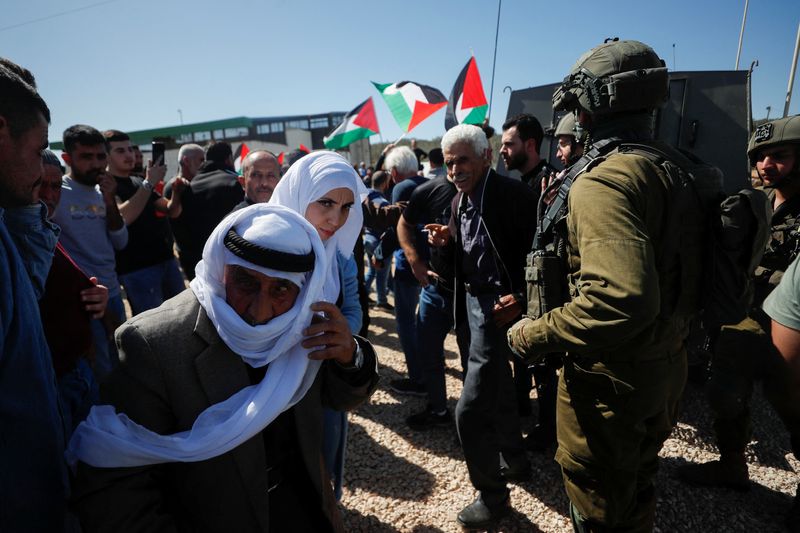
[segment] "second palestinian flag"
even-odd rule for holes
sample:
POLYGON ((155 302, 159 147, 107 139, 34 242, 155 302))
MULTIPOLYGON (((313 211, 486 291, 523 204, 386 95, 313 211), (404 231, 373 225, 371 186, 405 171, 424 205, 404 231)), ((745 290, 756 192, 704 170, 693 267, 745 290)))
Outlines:
POLYGON ((239 150, 239 154, 234 161, 234 167, 237 173, 241 176, 243 173, 243 163, 245 159, 249 153, 249 148, 245 143, 241 143, 239 150))
POLYGON ((342 123, 333 131, 327 136, 323 140, 325 147, 329 149, 340 149, 345 147, 356 141, 370 136, 379 132, 378 124, 372 98, 370 97, 348 113, 345 116, 342 123))
POLYGON ((475 59, 472 57, 464 67, 458 77, 452 90, 445 117, 445 129, 448 130, 461 123, 480 125, 485 120, 488 106, 475 59))
POLYGON ((435 112, 447 104, 447 100, 440 91, 432 87, 409 81, 404 81, 392 84, 381 84, 372 82, 381 94, 389 107, 396 121, 406 134, 435 112))

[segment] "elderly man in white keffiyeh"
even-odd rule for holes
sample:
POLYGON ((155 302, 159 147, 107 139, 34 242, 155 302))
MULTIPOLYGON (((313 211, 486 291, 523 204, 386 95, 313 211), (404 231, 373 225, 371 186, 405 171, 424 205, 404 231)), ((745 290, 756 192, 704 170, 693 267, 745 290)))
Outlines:
POLYGON ((369 342, 353 336, 336 304, 324 301, 323 286, 330 266, 317 230, 301 216, 285 207, 257 204, 228 215, 208 239, 191 288, 155 309, 134 317, 116 332, 121 364, 100 389, 104 405, 94 407, 87 420, 75 431, 66 456, 77 467, 73 498, 85 531, 336 531, 342 528, 329 481, 321 460, 322 406, 350 410, 368 398, 378 381, 375 354, 369 342))

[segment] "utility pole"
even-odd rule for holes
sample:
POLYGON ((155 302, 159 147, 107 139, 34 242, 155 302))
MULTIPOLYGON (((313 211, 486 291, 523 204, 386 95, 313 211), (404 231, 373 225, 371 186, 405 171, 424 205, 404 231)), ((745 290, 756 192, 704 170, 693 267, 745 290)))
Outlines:
POLYGON ((798 25, 798 30, 790 73, 784 109, 783 113, 783 117, 788 116, 796 70, 798 61, 798 54, 800 51, 800 22, 798 25))
POLYGON ((749 0, 745 0, 745 6, 744 11, 740 33, 737 52, 735 66, 735 70, 739 70, 739 65, 741 52, 743 41, 743 37, 745 26, 748 8, 749 0))
POLYGON ((177 112, 179 116, 180 125, 183 125, 183 114, 181 109, 177 109, 177 112))
POLYGON ((769 121, 769 118, 771 110, 771 106, 766 106, 767 113, 766 117, 766 121, 769 121))
POLYGON ((498 40, 499 34, 500 16, 501 12, 502 0, 498 0, 498 8, 496 28, 495 44, 494 51, 494 56, 492 68, 491 85, 490 91, 489 106, 487 116, 487 124, 491 116, 493 95, 493 88, 494 84, 495 70, 497 51, 498 40))
POLYGON ((676 69, 676 44, 674 43, 672 44, 673 62, 673 71, 677 70, 676 69))

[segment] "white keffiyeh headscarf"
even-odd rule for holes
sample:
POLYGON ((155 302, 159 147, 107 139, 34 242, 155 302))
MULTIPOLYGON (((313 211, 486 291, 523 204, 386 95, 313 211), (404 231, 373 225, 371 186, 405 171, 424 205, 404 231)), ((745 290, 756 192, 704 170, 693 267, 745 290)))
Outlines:
POLYGON ((361 179, 347 160, 339 154, 329 151, 317 151, 303 157, 293 164, 277 185, 268 204, 285 206, 304 216, 309 205, 322 197, 330 191, 337 188, 348 188, 353 192, 354 204, 344 225, 324 243, 328 266, 323 292, 323 299, 334 304, 339 297, 340 285, 337 256, 337 251, 345 258, 351 258, 356 241, 361 233, 363 222, 363 216, 360 204, 368 192, 361 179))
POLYGON ((191 287, 210 320, 226 345, 252 367, 269 366, 260 384, 246 387, 224 401, 209 407, 198 416, 190 430, 170 435, 160 435, 134 422, 108 405, 93 407, 86 421, 79 425, 71 439, 66 454, 70 465, 79 460, 96 467, 128 467, 169 462, 188 462, 205 460, 230 451, 263 430, 281 413, 301 400, 314 381, 321 362, 308 359, 308 350, 301 346, 302 332, 310 323, 312 315, 310 305, 321 298, 323 284, 329 268, 324 247, 314 227, 294 211, 280 206, 256 204, 226 216, 207 241, 191 287), (274 277, 289 279, 302 288, 291 310, 262 325, 250 326, 226 303, 223 279, 224 266, 237 264, 274 277), (313 250, 315 257, 313 273, 304 274, 275 270, 251 263, 233 254, 223 243, 230 228, 245 239, 262 247, 293 254, 307 254, 313 250))

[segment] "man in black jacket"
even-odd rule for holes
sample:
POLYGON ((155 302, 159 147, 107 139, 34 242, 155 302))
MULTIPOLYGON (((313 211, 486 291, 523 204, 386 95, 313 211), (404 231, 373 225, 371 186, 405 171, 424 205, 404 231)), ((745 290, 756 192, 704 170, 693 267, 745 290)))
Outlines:
POLYGON ((428 224, 431 245, 442 246, 452 239, 455 243, 456 291, 466 290, 466 311, 471 337, 468 363, 463 391, 456 408, 457 427, 472 483, 479 492, 477 499, 458 514, 458 522, 466 528, 488 528, 511 510, 506 482, 524 480, 530 476, 530 465, 524 450, 510 364, 511 353, 506 344, 505 330, 522 314, 525 258, 530 249, 535 225, 535 192, 521 181, 500 176, 490 169, 488 140, 480 128, 469 125, 459 125, 448 131, 442 139, 445 164, 458 192, 453 200, 449 225, 428 224), (502 453, 505 464, 502 469, 499 458, 502 453))
POLYGON ((535 116, 528 114, 521 114, 507 120, 503 125, 503 130, 500 153, 507 170, 516 170, 520 172, 522 181, 530 185, 535 191, 538 198, 543 178, 548 177, 555 170, 546 160, 541 158, 540 151, 543 138, 543 128, 535 116))
MULTIPOLYGON (((191 281, 195 276, 195 267, 202 257, 203 246, 213 230, 219 223, 244 197, 244 192, 234 171, 231 145, 222 141, 209 146, 206 152, 206 160, 183 193, 183 210, 179 217, 171 219, 171 224, 178 248, 180 264, 187 278, 191 281)), ((170 197, 171 193, 170 182, 165 191, 165 196, 170 197)))
MULTIPOLYGON (((507 169, 520 171, 522 181, 530 185, 535 193, 536 201, 531 209, 537 211, 542 184, 547 182, 555 170, 540 154, 544 134, 542 126, 535 116, 528 114, 521 114, 508 119, 503 125, 502 141, 500 153, 507 169)), ((554 364, 537 364, 530 370, 526 362, 516 357, 513 364, 516 396, 521 416, 531 414, 530 394, 532 387, 532 376, 535 380, 537 389, 538 421, 526 439, 526 446, 535 451, 543 451, 555 444, 555 397, 557 386, 557 376, 554 364)))

